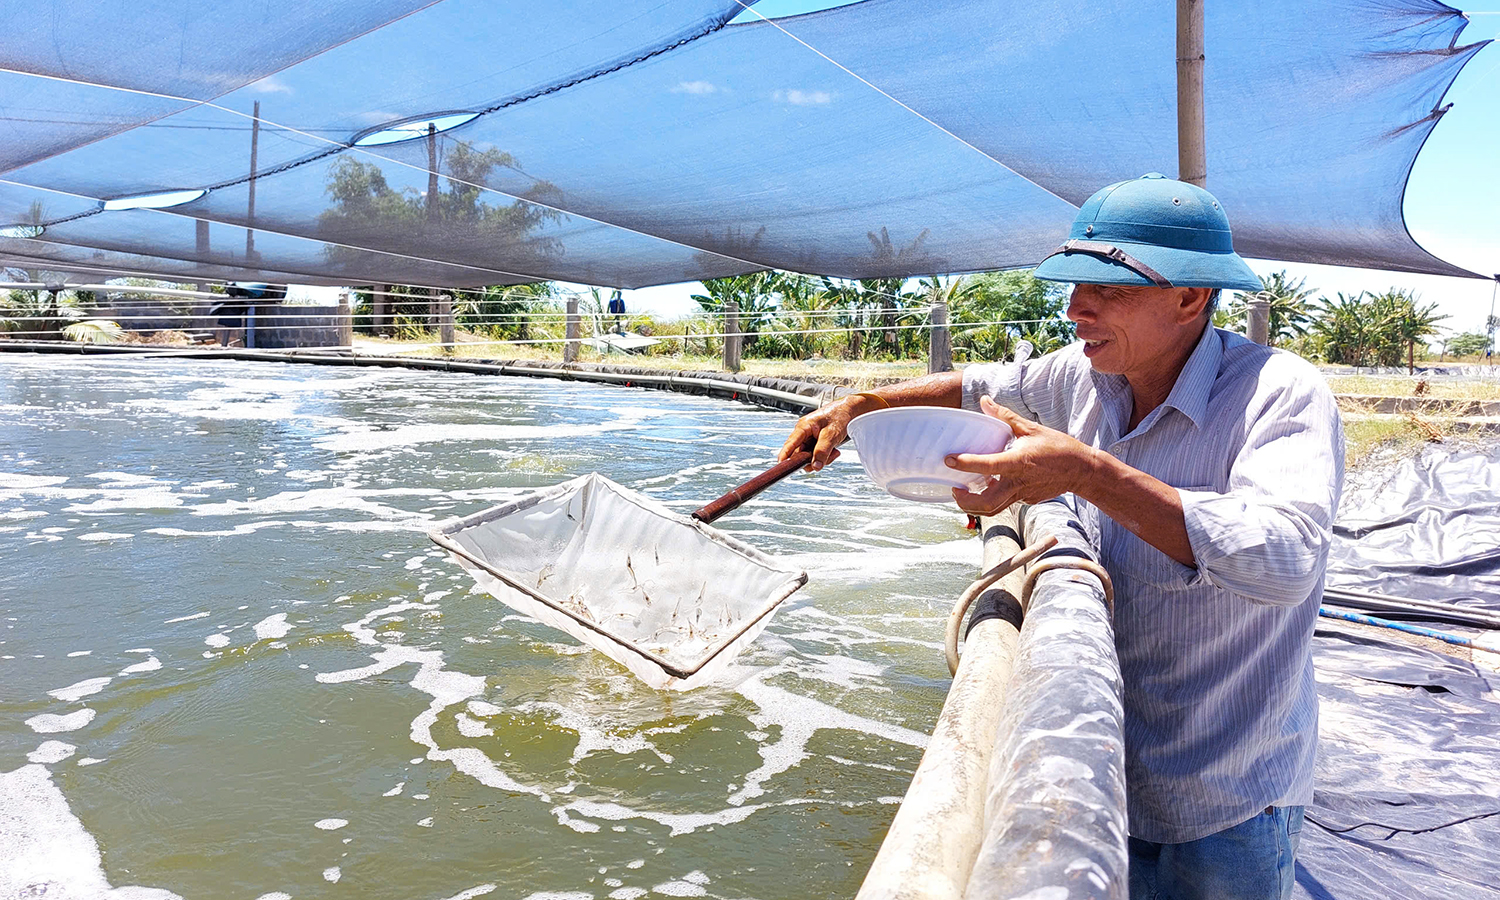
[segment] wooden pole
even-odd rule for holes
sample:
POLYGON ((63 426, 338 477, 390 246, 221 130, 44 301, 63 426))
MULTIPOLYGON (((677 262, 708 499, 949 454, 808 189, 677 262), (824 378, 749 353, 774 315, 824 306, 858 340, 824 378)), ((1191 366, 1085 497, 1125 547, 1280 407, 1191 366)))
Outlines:
POLYGON ((344 291, 339 294, 338 313, 338 346, 345 347, 352 347, 353 339, 353 309, 350 292, 344 291))
POLYGON ((1204 127, 1204 77, 1205 57, 1203 0, 1176 0, 1177 127, 1178 133, 1178 179, 1205 188, 1207 175, 1204 127))
POLYGON ((737 373, 741 367, 742 336, 739 331, 738 312, 738 304, 732 300, 725 303, 723 366, 726 371, 737 373))
POLYGON ((1247 298, 1247 336, 1252 342, 1265 346, 1269 344, 1270 336, 1270 309, 1271 305, 1269 299, 1260 295, 1253 295, 1247 298))
POLYGON ((260 101, 255 101, 253 107, 251 151, 250 152, 250 178, 248 184, 246 247, 245 255, 247 263, 253 263, 256 258, 254 239, 256 179, 258 163, 258 141, 260 126, 260 101))
POLYGON ((438 298, 438 310, 440 338, 445 353, 452 354, 455 341, 455 326, 452 305, 452 295, 443 292, 438 298))
POLYGON ((942 301, 931 305, 931 330, 928 373, 931 374, 952 371, 952 359, 951 335, 948 325, 948 305, 942 301))
POLYGON ((573 296, 566 301, 565 340, 563 350, 563 363, 571 363, 576 361, 579 353, 579 341, 580 325, 578 313, 579 305, 577 297, 573 296))

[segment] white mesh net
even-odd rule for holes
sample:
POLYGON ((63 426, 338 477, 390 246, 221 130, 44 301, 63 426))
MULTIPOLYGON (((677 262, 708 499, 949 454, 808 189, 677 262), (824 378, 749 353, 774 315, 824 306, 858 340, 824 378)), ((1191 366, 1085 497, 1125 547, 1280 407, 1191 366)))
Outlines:
POLYGON ((687 690, 713 680, 768 624, 777 606, 807 581, 806 573, 780 567, 764 554, 719 531, 593 473, 449 524, 431 533, 433 540, 446 549, 488 592, 516 610, 563 631, 619 662, 652 687, 687 690))

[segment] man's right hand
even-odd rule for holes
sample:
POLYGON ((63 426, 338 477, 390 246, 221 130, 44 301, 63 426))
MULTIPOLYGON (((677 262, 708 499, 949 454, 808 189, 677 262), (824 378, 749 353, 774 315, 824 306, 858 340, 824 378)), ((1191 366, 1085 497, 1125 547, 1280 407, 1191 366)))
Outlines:
POLYGON ((777 458, 783 461, 801 450, 811 450, 813 458, 804 471, 815 472, 837 459, 840 454, 837 448, 846 439, 848 424, 854 417, 887 406, 881 401, 866 395, 849 395, 827 406, 821 408, 799 419, 777 458))

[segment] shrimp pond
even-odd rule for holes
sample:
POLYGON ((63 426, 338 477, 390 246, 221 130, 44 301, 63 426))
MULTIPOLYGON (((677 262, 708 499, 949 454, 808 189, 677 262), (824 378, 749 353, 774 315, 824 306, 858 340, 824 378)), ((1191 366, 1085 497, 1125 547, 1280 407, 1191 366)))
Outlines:
POLYGON ((976 574, 981 550, 957 510, 889 499, 848 462, 785 481, 717 525, 812 576, 724 679, 688 694, 652 691, 611 661, 488 597, 425 536, 432 526, 594 470, 686 513, 769 465, 795 416, 704 398, 546 380, 407 371, 107 357, 83 360, 7 353, 0 361, 0 802, 0 896, 270 898, 347 895, 374 898, 632 899, 649 895, 769 898, 853 896, 904 793, 949 684, 940 644, 948 606, 976 574))

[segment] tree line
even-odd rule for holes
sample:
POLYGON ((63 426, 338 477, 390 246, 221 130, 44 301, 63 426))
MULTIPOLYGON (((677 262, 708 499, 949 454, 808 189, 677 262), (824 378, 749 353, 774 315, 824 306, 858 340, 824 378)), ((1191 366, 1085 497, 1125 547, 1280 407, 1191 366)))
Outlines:
MULTIPOLYGON (((1268 303, 1270 316, 1269 343, 1315 361, 1348 366, 1414 367, 1417 358, 1428 358, 1430 339, 1441 336, 1447 315, 1437 313, 1438 303, 1422 303, 1416 292, 1394 288, 1381 292, 1363 291, 1357 294, 1337 293, 1333 299, 1321 297, 1305 286, 1305 279, 1291 281, 1284 270, 1262 277, 1263 290, 1237 294, 1216 312, 1215 324, 1244 332, 1250 300, 1263 299, 1268 303)), ((1441 342, 1442 354, 1462 357, 1485 355, 1491 350, 1491 337, 1486 333, 1472 332, 1451 335, 1441 342)), ((1495 323, 1485 325, 1492 332, 1495 323)))

